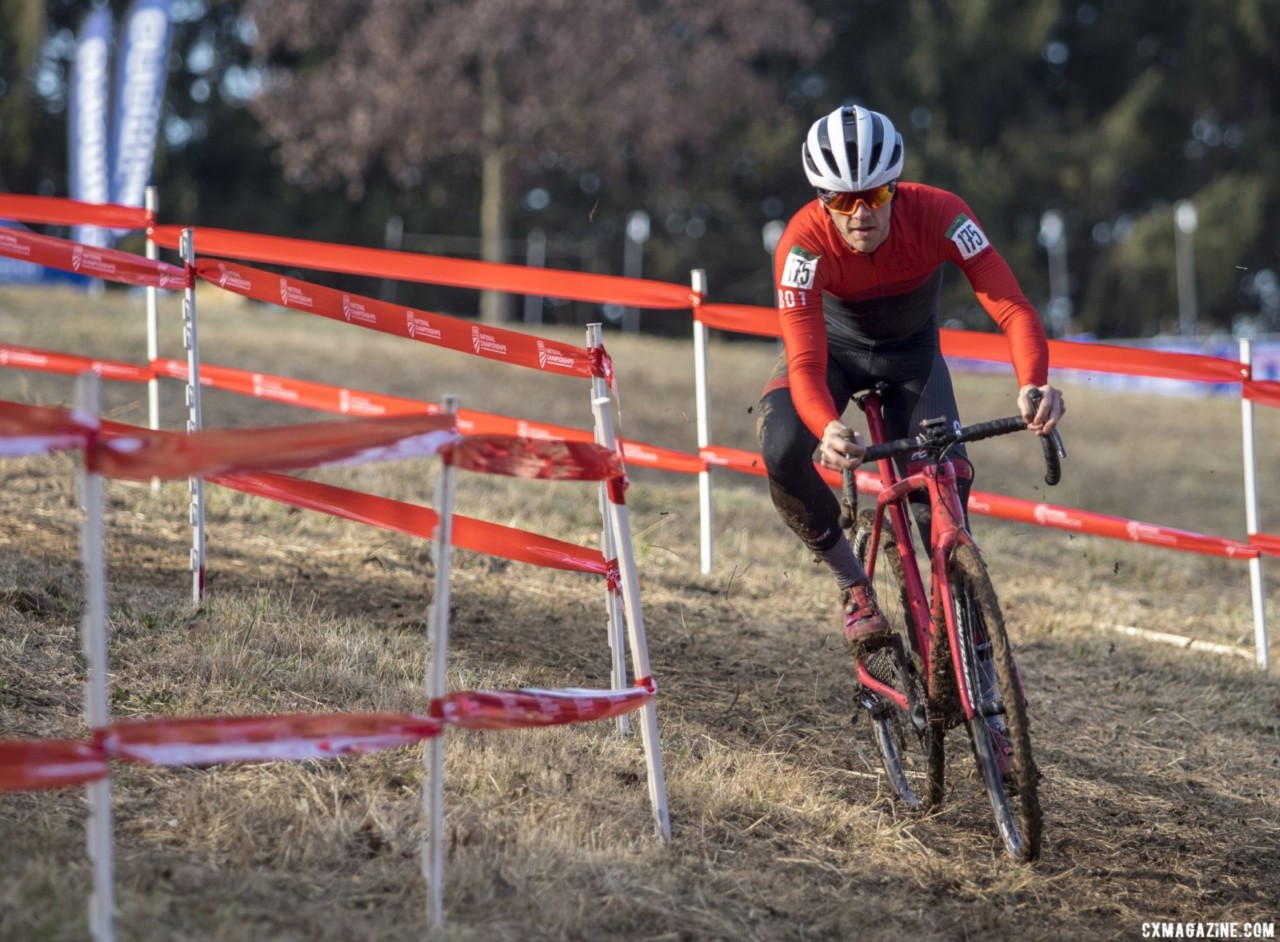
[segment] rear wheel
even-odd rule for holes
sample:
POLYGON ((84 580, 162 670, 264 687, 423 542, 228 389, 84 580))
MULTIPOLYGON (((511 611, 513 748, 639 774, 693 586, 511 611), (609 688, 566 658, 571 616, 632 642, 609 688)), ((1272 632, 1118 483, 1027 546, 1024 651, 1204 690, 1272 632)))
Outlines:
POLYGON ((968 725, 975 758, 995 816, 998 830, 1008 852, 1017 859, 1028 862, 1039 857, 1043 818, 1038 796, 1038 771, 1032 757, 1029 730, 1022 688, 996 596, 981 556, 973 546, 959 545, 951 554, 948 576, 959 645, 959 666, 970 694, 974 716, 968 725))
MULTIPOLYGON (((878 602, 895 635, 893 642, 860 658, 870 674, 888 686, 906 694, 914 709, 905 711, 894 702, 864 688, 862 703, 870 718, 873 744, 880 756, 891 790, 912 810, 927 810, 941 799, 943 726, 930 720, 926 706, 926 692, 918 660, 912 653, 912 622, 901 561, 887 520, 881 534, 873 585, 878 602)), ((865 566, 869 553, 874 520, 872 511, 861 512, 851 541, 856 555, 865 566)))

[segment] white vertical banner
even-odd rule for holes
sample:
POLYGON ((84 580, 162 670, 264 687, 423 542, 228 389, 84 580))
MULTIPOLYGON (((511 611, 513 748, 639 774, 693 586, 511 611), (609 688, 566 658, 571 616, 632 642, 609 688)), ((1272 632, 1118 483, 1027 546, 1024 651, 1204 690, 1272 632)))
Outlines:
POLYGON ((121 205, 142 207, 151 172, 166 81, 171 40, 170 0, 134 0, 122 21, 118 49, 111 156, 110 201, 121 205))
MULTIPOLYGON (((68 93, 68 133, 69 195, 72 199, 92 203, 108 203, 110 196, 110 181, 108 163, 108 141, 110 54, 112 16, 108 7, 95 7, 86 17, 77 38, 75 58, 72 63, 68 93)), ((71 236, 77 242, 104 247, 110 245, 110 235, 107 230, 94 226, 76 226, 71 236)))

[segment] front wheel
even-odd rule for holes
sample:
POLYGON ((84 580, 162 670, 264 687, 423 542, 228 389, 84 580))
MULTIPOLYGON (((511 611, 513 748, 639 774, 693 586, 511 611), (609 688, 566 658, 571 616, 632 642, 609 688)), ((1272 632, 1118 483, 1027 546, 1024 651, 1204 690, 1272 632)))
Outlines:
MULTIPOLYGON (((873 587, 881 608, 895 634, 893 642, 860 658, 869 673, 885 684, 908 695, 915 710, 908 711, 869 690, 863 692, 862 703, 870 718, 873 745, 879 754, 889 785, 897 797, 912 810, 928 810, 942 799, 943 726, 927 715, 925 686, 912 651, 912 623, 901 561, 887 521, 882 532, 873 587)), ((869 555, 874 519, 872 511, 861 512, 852 539, 853 550, 865 567, 869 555)))
POLYGON ((948 576, 959 646, 957 668, 965 678, 974 715, 968 723, 975 758, 1006 849, 1016 859, 1029 862, 1039 857, 1042 831, 1042 814, 1038 794, 1039 773, 1033 760, 1023 692, 998 602, 983 560, 973 545, 958 545, 951 554, 948 576))

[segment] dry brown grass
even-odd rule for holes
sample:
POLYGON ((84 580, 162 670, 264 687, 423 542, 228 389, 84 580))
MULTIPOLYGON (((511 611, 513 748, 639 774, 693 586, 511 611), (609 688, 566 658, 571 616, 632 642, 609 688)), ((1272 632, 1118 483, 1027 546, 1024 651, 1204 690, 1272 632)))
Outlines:
MULTIPOLYGON (((1138 938, 1143 920, 1276 920, 1280 863, 1280 687, 1245 660, 1192 653, 1110 634, 1104 626, 1127 624, 1246 646, 1253 639, 1245 564, 978 519, 977 524, 1027 682, 1046 816, 1044 859, 1026 868, 1004 857, 958 732, 949 737, 951 790, 942 809, 926 817, 907 815, 889 799, 852 712, 848 665, 836 638, 831 588, 775 518, 759 479, 718 475, 715 571, 698 573, 696 486, 686 477, 637 471, 629 493, 674 828, 669 847, 654 840, 639 747, 603 724, 528 733, 450 733, 447 740, 448 939, 775 939, 1138 938)), ((209 488, 210 596, 202 612, 190 613, 184 488, 107 484, 113 712, 116 716, 420 709, 431 557, 421 542, 209 488)), ((353 759, 195 769, 115 768, 120 936, 125 939, 411 939, 425 934, 419 750, 407 749, 353 759)), ((1072 386, 1065 484, 1044 494, 1035 446, 1017 437, 975 446, 981 488, 1221 535, 1242 536, 1238 402, 1124 397, 1072 386)), ((82 736, 76 465, 64 458, 0 462, 0 736, 82 736)), ((202 302, 201 306, 206 360, 433 400, 456 391, 467 408, 588 426, 583 387, 271 309, 202 302)), ((607 684, 603 591, 590 578, 457 554, 450 681, 456 687, 607 684)), ((84 797, 74 790, 0 796, 0 939, 76 939, 85 937, 84 797)), ((140 301, 0 291, 0 338, 35 346, 138 360, 144 348, 140 301)), ((692 366, 688 343, 609 336, 605 340, 619 368, 624 432, 641 441, 693 450, 692 366)), ((586 544, 599 539, 593 492, 581 485, 466 478, 458 511, 586 544)), ((716 342, 712 356, 716 442, 753 448, 752 406, 772 354, 767 344, 716 342)), ((325 475, 388 496, 429 503, 436 470, 426 461, 325 475)), ((1280 530, 1280 416, 1259 410, 1264 529, 1280 530)), ((210 426, 310 418, 228 396, 206 395, 210 426)), ((69 380, 0 370, 0 397, 57 403, 69 396, 69 380)), ((960 393, 968 417, 1006 413, 1008 380, 965 376, 960 393)), ((112 417, 145 423, 142 389, 111 388, 112 417)), ((179 357, 176 304, 167 305, 163 352, 179 357)), ((180 422, 180 391, 168 387, 166 423, 180 422)), ((1271 625, 1280 624, 1280 591, 1269 590, 1271 625)))

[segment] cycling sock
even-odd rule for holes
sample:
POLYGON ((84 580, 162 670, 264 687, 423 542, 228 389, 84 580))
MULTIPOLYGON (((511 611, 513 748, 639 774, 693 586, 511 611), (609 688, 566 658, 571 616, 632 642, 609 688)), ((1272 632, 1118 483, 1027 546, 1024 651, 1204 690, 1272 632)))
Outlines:
POLYGON ((817 554, 829 569, 841 590, 859 584, 868 583, 866 572, 854 553, 850 544, 842 533, 837 541, 829 548, 817 554))

